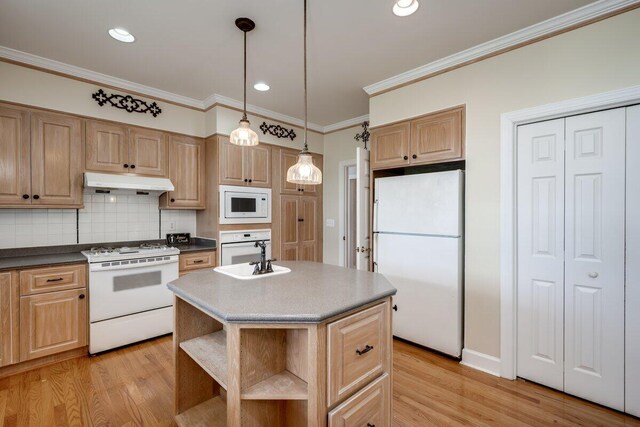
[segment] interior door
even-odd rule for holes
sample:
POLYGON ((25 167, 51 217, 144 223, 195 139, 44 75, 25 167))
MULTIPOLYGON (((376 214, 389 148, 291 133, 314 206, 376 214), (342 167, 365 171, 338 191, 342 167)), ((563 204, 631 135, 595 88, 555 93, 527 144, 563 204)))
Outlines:
POLYGON ((627 107, 627 171, 627 183, 626 244, 627 248, 626 259, 626 332, 625 354, 626 359, 625 368, 625 411, 636 416, 640 416, 640 309, 640 261, 640 208, 640 192, 637 187, 640 182, 640 133, 640 106, 627 107))
POLYGON ((370 156, 370 152, 358 146, 356 154, 356 248, 347 248, 348 251, 356 250, 357 254, 356 259, 356 268, 360 270, 368 270, 371 252, 369 218, 370 216, 370 166, 369 162, 370 156))
POLYGON ((518 230, 517 323, 517 375, 522 377, 561 390, 564 386, 563 374, 564 364, 564 204, 564 118, 519 127, 517 140, 518 162, 517 184, 518 188, 518 230))
POLYGON ((625 232, 625 108, 610 110, 566 118, 566 139, 565 279, 565 392, 620 410, 624 410, 624 286, 625 232))

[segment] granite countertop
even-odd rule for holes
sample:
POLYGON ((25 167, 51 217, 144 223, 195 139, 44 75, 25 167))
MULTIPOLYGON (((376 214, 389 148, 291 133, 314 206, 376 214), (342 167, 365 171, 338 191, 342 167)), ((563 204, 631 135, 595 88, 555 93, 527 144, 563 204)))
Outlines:
POLYGON ((181 253, 197 252, 202 251, 215 251, 217 248, 217 241, 214 239, 195 237, 191 239, 190 244, 184 245, 177 244, 171 246, 178 248, 181 253))
POLYGON ((279 262, 275 264, 291 268, 291 272, 286 274, 262 277, 254 280, 239 280, 212 270, 191 273, 168 284, 169 289, 182 299, 226 322, 283 323, 318 323, 334 316, 395 294, 397 290, 380 274, 312 262, 279 262))
POLYGON ((7 257, 0 257, 0 271, 6 270, 42 266, 87 263, 87 258, 79 252, 69 252, 67 253, 57 253, 30 255, 7 257))

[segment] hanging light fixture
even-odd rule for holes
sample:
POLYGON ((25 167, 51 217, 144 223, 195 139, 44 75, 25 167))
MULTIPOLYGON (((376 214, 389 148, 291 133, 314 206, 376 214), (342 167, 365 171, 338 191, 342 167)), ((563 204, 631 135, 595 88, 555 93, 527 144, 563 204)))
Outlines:
POLYGON ((230 142, 235 145, 246 146, 254 146, 259 144, 258 136, 250 127, 250 123, 247 118, 246 109, 246 91, 247 69, 247 32, 251 31, 255 28, 255 24, 250 18, 238 18, 235 22, 236 26, 244 33, 244 101, 243 116, 239 123, 239 127, 232 132, 230 136, 230 142))
POLYGON ((313 164, 312 157, 308 150, 307 135, 308 120, 307 107, 307 0, 304 0, 304 146, 298 157, 297 163, 290 167, 287 172, 287 182, 305 185, 318 185, 322 183, 322 173, 318 167, 313 164))

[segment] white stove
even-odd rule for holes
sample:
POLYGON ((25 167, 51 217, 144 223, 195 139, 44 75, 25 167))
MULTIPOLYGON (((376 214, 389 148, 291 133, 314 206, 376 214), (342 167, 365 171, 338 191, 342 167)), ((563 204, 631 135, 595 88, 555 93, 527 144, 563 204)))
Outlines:
POLYGON ((88 351, 92 354, 173 332, 173 295, 166 285, 179 277, 178 268, 178 260, 179 250, 162 244, 143 244, 137 247, 96 247, 82 253, 89 261, 90 344, 88 351))

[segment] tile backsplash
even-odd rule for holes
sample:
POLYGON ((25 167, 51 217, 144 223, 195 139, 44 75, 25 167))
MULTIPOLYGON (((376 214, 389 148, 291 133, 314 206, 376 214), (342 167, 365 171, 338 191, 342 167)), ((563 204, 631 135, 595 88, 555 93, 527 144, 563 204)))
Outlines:
POLYGON ((96 243, 164 238, 167 232, 188 232, 195 236, 196 224, 196 212, 192 210, 182 210, 178 211, 158 210, 158 196, 115 194, 93 194, 88 192, 84 194, 84 208, 79 210, 73 209, 0 209, 0 248, 6 248, 59 245, 81 243, 96 243))

